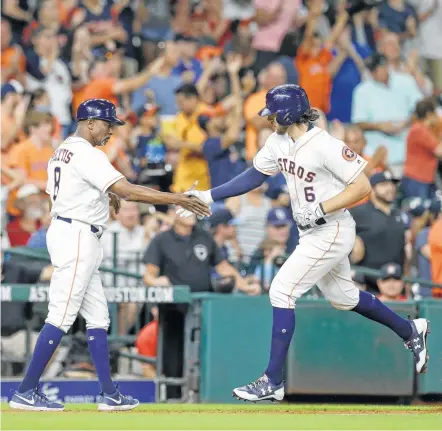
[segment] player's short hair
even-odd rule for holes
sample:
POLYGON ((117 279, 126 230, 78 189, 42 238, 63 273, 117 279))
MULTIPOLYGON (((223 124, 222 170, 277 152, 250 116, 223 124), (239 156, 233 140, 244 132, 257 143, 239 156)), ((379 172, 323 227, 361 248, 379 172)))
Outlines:
POLYGON ((320 117, 320 113, 315 109, 308 109, 294 124, 298 125, 303 124, 309 124, 315 122, 320 117))

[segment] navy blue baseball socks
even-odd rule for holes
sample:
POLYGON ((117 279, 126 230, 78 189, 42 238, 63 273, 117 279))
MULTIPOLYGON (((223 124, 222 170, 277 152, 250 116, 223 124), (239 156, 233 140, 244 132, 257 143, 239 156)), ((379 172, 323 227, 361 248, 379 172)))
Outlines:
POLYGON ((264 375, 253 382, 245 386, 233 389, 233 397, 253 402, 266 400, 277 401, 281 401, 284 397, 284 391, 283 372, 289 346, 293 337, 295 326, 295 313, 293 309, 289 309, 273 307, 273 318, 272 335, 270 357, 268 365, 264 375))

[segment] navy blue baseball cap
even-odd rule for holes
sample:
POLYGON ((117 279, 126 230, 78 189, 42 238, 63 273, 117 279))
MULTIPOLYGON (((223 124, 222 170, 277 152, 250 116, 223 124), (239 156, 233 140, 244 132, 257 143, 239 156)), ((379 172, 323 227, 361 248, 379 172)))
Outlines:
POLYGON ((374 174, 370 178, 370 183, 372 187, 373 187, 378 184, 384 182, 391 182, 398 183, 400 180, 394 177, 390 172, 386 171, 383 172, 374 174))
POLYGON ((293 221, 287 209, 286 209, 282 207, 277 207, 270 210, 267 217, 267 224, 274 226, 279 226, 290 225, 294 222, 293 221))
POLYGON ((238 224, 237 220, 234 217, 230 210, 226 209, 220 209, 216 211, 209 217, 208 221, 210 228, 213 228, 219 225, 232 225, 234 226, 238 224))
POLYGON ((402 275, 402 268, 399 264, 393 263, 388 263, 383 265, 380 269, 380 274, 379 278, 382 280, 393 279, 397 279, 397 280, 401 279, 402 275))

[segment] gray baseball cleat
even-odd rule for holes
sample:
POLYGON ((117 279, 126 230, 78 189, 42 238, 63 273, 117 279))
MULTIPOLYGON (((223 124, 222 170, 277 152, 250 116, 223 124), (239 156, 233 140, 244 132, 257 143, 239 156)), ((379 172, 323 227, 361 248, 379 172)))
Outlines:
POLYGON ((430 332, 429 321, 423 318, 411 320, 410 321, 412 328, 412 335, 409 340, 404 343, 405 347, 412 351, 413 353, 417 373, 426 373, 429 357, 426 342, 427 336, 430 332))
POLYGON ((274 401, 282 401, 284 397, 284 382, 282 382, 278 385, 273 384, 268 377, 264 374, 263 376, 245 386, 233 389, 232 396, 239 400, 249 401, 254 402, 267 400, 274 401))

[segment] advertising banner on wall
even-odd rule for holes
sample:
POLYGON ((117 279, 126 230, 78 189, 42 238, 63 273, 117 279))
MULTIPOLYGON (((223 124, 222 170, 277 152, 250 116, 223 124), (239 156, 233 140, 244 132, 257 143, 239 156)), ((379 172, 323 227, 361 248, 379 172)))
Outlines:
MULTIPOLYGON (((42 383, 42 391, 52 402, 71 403, 96 403, 100 392, 98 381, 94 380, 51 380, 42 383)), ((126 395, 130 395, 137 399, 142 403, 155 403, 155 393, 156 383, 151 380, 118 380, 118 384, 122 393, 126 395)), ((14 391, 18 388, 20 381, 15 380, 2 379, 0 385, 1 403, 9 402, 14 391)))

